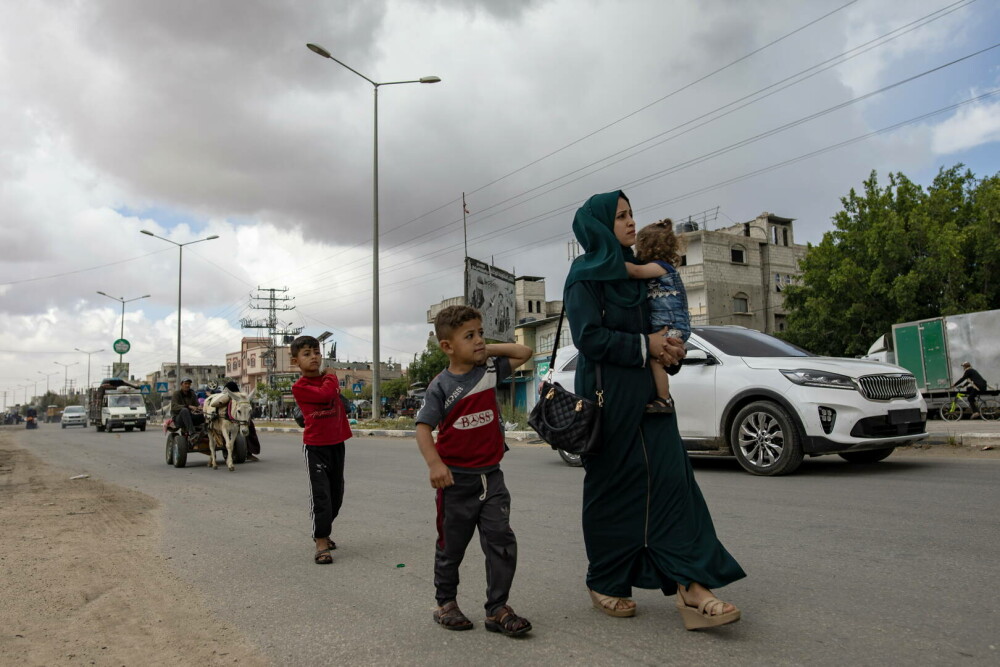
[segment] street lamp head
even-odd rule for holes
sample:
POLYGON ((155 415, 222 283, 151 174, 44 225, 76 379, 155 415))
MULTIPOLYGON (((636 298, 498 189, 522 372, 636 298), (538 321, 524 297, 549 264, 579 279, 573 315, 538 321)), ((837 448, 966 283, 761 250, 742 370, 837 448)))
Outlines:
POLYGON ((212 240, 217 239, 220 237, 217 235, 212 235, 210 236, 205 238, 205 240, 212 240))
POLYGON ((137 298, 141 299, 146 298, 152 297, 150 296, 152 295, 148 294, 137 298))
POLYGON ((98 294, 110 297, 111 298, 116 298, 111 296, 107 294, 102 291, 97 291, 98 294))
POLYGON ((311 43, 307 43, 307 48, 308 48, 315 53, 325 58, 332 58, 331 53, 321 46, 311 43))
POLYGON ((150 231, 146 230, 140 230, 140 233, 151 236, 155 236, 155 234, 150 231))
POLYGON ((426 76, 420 78, 419 81, 421 83, 437 83, 441 81, 440 77, 434 76, 426 76))

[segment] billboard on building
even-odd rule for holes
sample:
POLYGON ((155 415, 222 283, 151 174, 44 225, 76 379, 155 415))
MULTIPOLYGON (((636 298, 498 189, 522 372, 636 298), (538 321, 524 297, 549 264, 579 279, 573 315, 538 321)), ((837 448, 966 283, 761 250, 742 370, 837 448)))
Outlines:
POLYGON ((513 274, 475 259, 467 257, 465 269, 465 296, 467 304, 479 310, 483 316, 483 325, 485 338, 501 342, 513 342, 515 322, 515 278, 513 274))

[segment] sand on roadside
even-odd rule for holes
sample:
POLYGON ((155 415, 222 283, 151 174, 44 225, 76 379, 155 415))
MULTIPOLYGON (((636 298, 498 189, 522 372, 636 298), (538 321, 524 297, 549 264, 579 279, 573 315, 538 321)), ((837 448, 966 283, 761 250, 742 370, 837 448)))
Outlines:
POLYGON ((62 664, 103 665, 265 665, 270 664, 246 636, 210 612, 198 591, 173 572, 159 549, 161 529, 156 501, 149 496, 90 478, 70 480, 72 474, 50 467, 16 444, 10 432, 0 432, 0 642, 0 665, 49 665, 62 664))

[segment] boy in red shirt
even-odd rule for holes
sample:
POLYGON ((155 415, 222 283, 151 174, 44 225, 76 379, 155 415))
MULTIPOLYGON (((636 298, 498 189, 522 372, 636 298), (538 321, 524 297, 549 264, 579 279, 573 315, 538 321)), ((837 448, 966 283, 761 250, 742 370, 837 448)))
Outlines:
POLYGON ((433 614, 434 621, 450 630, 468 630, 474 626, 456 604, 460 565, 474 531, 478 529, 486 560, 487 592, 485 629, 511 636, 523 635, 533 628, 528 620, 515 614, 507 603, 516 566, 517 544, 509 523, 510 498, 499 463, 507 447, 496 392, 496 385, 532 356, 532 349, 519 344, 485 344, 480 312, 468 306, 452 306, 442 310, 435 318, 435 333, 442 350, 448 355, 450 365, 429 383, 424 404, 415 419, 417 444, 428 466, 431 486, 436 489, 438 538, 436 543, 434 579, 438 607, 433 614), (431 434, 434 428, 439 429, 436 442, 431 434))
POLYGON ((304 419, 303 448, 308 470, 311 495, 312 532, 316 547, 314 562, 318 564, 329 564, 333 562, 331 550, 336 549, 336 544, 330 539, 332 524, 342 506, 344 490, 345 441, 352 436, 346 414, 340 399, 339 381, 332 371, 320 368, 322 362, 319 342, 312 336, 300 336, 290 344, 291 364, 298 366, 301 376, 293 385, 292 392, 304 419))

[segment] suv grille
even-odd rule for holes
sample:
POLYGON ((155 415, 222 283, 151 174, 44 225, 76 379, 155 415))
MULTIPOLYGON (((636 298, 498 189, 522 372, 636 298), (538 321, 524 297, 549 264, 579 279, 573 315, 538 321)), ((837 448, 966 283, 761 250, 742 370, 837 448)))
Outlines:
POLYGON ((917 394, 917 387, 915 378, 912 374, 902 373, 898 374, 889 374, 862 376, 858 380, 859 391, 864 397, 871 400, 884 401, 899 398, 914 398, 917 394))

